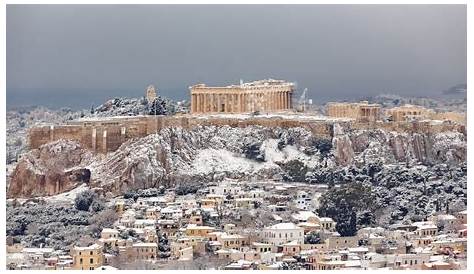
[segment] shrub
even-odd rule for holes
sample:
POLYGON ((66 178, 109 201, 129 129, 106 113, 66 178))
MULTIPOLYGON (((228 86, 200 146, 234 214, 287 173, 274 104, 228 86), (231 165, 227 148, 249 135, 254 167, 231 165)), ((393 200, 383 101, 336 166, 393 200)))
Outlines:
POLYGON ((284 173, 282 178, 286 181, 295 182, 304 182, 306 178, 306 173, 308 172, 308 168, 304 163, 299 160, 294 159, 296 160, 287 161, 289 162, 279 164, 282 169, 284 173))
POLYGON ((193 194, 197 192, 202 186, 199 184, 181 184, 176 187, 175 190, 176 195, 185 195, 193 193, 193 194))
POLYGON ((255 142, 257 143, 253 143, 245 145, 243 149, 244 154, 246 158, 254 160, 261 162, 265 161, 265 157, 262 153, 260 149, 262 143, 261 143, 255 142))
POLYGON ((91 205, 97 197, 97 195, 94 191, 90 190, 85 190, 77 195, 75 199, 75 205, 76 209, 83 211, 89 211, 89 209, 91 205))
POLYGON ((304 243, 307 244, 319 244, 321 240, 321 238, 318 232, 313 231, 309 233, 305 236, 304 243))

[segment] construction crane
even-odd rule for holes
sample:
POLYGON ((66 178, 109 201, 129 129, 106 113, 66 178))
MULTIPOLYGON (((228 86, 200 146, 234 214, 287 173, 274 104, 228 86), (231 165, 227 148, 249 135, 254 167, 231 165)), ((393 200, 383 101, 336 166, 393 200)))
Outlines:
POLYGON ((301 107, 301 105, 303 106, 302 111, 304 112, 306 109, 306 95, 307 89, 306 87, 303 91, 301 96, 300 97, 299 102, 298 102, 301 107))

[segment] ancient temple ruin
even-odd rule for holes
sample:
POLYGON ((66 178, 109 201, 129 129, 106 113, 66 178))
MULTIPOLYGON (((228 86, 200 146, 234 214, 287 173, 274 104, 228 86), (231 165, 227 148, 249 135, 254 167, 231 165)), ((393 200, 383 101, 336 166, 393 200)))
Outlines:
POLYGON ((191 113, 245 113, 258 111, 261 112, 274 112, 292 109, 292 97, 295 87, 294 83, 278 80, 269 79, 267 80, 262 80, 246 83, 221 87, 210 87, 203 84, 198 84, 190 87, 191 97, 191 113))
POLYGON ((408 121, 417 120, 430 119, 434 116, 435 112, 432 110, 421 106, 411 105, 406 104, 402 106, 391 108, 386 111, 387 115, 391 120, 395 122, 408 121))
POLYGON ((367 122, 380 120, 381 116, 381 106, 378 104, 369 104, 366 100, 358 103, 343 103, 331 102, 327 104, 327 115, 331 117, 356 119, 354 120, 360 121, 367 122))

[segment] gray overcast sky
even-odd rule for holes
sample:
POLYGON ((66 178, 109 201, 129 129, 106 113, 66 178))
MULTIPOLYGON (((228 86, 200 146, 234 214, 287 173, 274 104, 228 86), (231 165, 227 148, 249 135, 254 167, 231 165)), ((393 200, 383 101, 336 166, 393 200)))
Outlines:
POLYGON ((198 82, 214 85, 236 83, 242 78, 247 81, 270 77, 296 81, 299 88, 308 87, 311 98, 344 98, 352 93, 356 96, 371 95, 387 92, 419 96, 436 96, 449 87, 466 81, 466 5, 249 5, 245 6, 227 5, 217 6, 201 5, 7 5, 7 103, 18 103, 31 94, 41 99, 56 91, 65 98, 66 105, 71 103, 68 98, 83 97, 91 93, 105 97, 111 97, 118 94, 132 96, 142 95, 146 86, 152 82, 164 95, 176 98, 187 98, 187 87, 198 82))

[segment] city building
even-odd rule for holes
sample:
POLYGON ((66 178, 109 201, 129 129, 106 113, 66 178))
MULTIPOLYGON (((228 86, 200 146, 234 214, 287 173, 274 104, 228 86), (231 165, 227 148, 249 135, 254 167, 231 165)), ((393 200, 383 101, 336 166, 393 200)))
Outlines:
POLYGON ((267 227, 265 227, 262 231, 261 235, 264 242, 277 246, 279 246, 289 242, 295 240, 299 243, 304 243, 304 229, 298 226, 293 223, 280 223, 267 227))
POLYGON ((73 259, 73 269, 82 270, 94 270, 99 267, 103 264, 104 255, 102 251, 103 247, 97 244, 92 245, 87 247, 74 247, 71 252, 71 255, 73 259))

